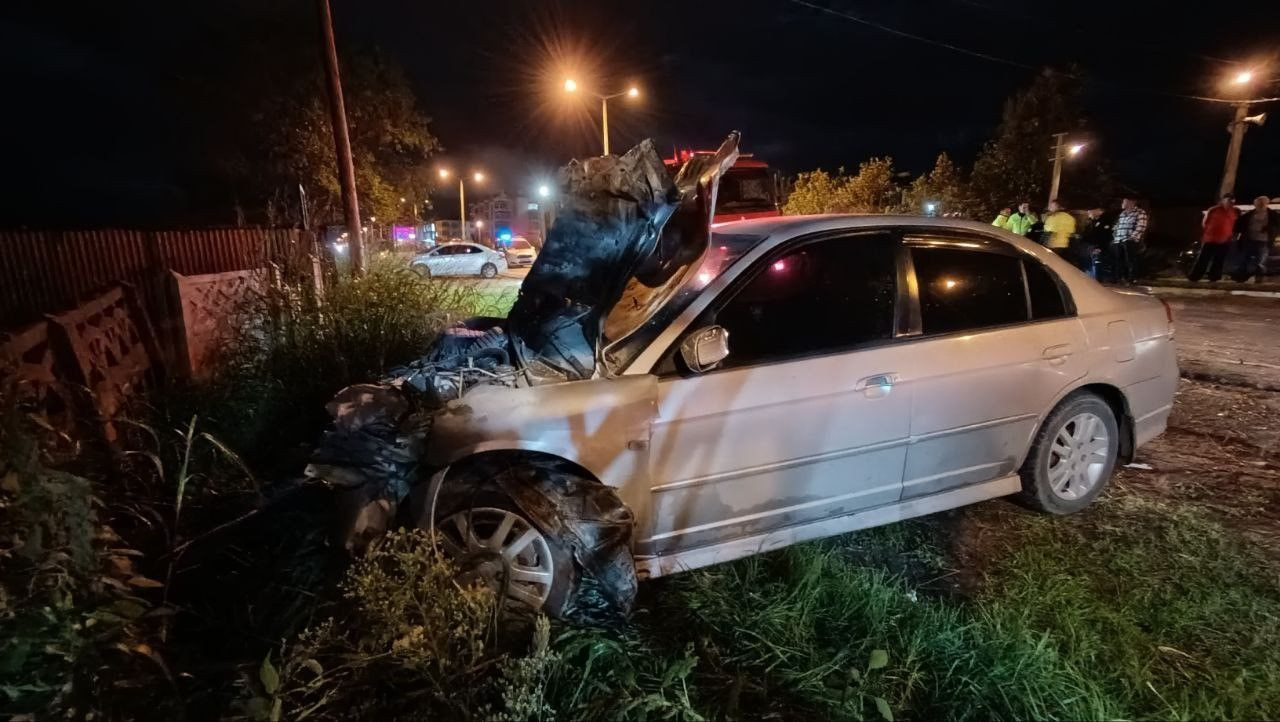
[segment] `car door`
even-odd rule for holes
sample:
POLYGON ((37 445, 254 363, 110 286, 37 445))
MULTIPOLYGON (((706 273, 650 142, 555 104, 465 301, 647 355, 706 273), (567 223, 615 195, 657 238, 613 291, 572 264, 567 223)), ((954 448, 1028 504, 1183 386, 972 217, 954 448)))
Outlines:
POLYGON ((744 272, 689 329, 689 334, 714 323, 728 330, 729 355, 721 367, 698 375, 684 370, 674 349, 656 369, 660 378, 658 408, 650 442, 651 508, 635 549, 641 555, 666 554, 831 518, 898 500, 909 427, 910 389, 898 387, 896 369, 904 360, 904 350, 894 345, 900 289, 896 238, 888 233, 859 233, 798 240, 784 246, 744 272))
POLYGON ((446 245, 438 248, 430 254, 427 259, 427 266, 432 274, 438 276, 444 276, 451 275, 454 271, 454 257, 453 255, 458 247, 454 245, 446 245))
POLYGON ((902 498, 921 497, 1015 473, 1041 420, 1062 391, 1085 374, 1085 338, 1064 284, 1041 261, 999 240, 973 236, 934 234, 907 237, 921 337, 910 344, 916 348, 915 390, 902 498))
POLYGON ((468 244, 459 246, 455 256, 453 256, 455 264, 455 273, 459 275, 479 275, 487 255, 482 247, 468 244))

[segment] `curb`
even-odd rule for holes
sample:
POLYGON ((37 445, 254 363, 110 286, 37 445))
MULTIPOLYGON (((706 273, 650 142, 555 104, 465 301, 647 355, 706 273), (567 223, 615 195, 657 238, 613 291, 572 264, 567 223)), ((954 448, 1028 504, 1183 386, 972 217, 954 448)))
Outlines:
POLYGON ((1150 294, 1172 296, 1204 297, 1225 296, 1264 298, 1280 298, 1280 291, 1270 290, 1224 289, 1206 288, 1189 288, 1178 286, 1140 285, 1135 287, 1140 288, 1150 294))

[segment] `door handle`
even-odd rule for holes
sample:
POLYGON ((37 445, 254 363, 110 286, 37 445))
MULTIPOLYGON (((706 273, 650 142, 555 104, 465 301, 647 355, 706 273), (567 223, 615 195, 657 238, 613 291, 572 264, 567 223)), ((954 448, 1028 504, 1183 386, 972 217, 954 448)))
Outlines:
POLYGON ((1069 344, 1059 344, 1045 348, 1042 354, 1042 358, 1054 365, 1062 365, 1074 352, 1073 347, 1069 344))
POLYGON ((868 398, 881 398, 888 395, 899 379, 898 373, 880 373, 865 377, 855 384, 855 390, 860 391, 868 398))

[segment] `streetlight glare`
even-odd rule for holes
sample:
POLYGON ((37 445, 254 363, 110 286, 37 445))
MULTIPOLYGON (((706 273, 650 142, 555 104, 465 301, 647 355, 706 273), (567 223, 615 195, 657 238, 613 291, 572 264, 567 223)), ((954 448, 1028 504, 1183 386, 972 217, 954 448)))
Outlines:
POLYGON ((564 90, 571 93, 577 91, 577 84, 575 80, 571 79, 566 79, 564 83, 564 90))
POLYGON ((401 202, 399 203, 404 203, 406 202, 406 198, 404 197, 400 197, 399 201, 401 202))
POLYGON ((1249 70, 1245 70, 1239 72, 1234 78, 1234 83, 1240 85, 1247 84, 1253 80, 1253 72, 1249 70))
POLYGON ((476 182, 482 182, 486 176, 481 172, 475 172, 473 177, 476 182))
POLYGON ((628 96, 633 98, 638 97, 640 92, 638 88, 633 86, 627 92, 628 96))
POLYGON ((444 179, 445 178, 449 178, 450 174, 449 170, 445 169, 440 169, 438 172, 440 178, 444 179))
POLYGON ((1076 155, 1080 153, 1084 148, 1084 144, 1080 143, 1070 145, 1069 150, 1070 155, 1076 155))
POLYGON ((549 196, 550 190, 547 185, 544 184, 539 186, 537 190, 540 197, 544 198, 549 196))
POLYGON ((484 222, 481 220, 476 220, 475 223, 476 228, 479 229, 484 227, 484 222))

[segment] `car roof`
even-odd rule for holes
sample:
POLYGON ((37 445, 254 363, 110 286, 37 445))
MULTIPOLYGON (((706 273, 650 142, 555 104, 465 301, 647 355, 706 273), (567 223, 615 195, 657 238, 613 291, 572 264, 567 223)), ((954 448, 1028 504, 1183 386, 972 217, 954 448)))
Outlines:
POLYGON ((1079 308, 1111 302, 1116 294, 1086 276, 1076 268, 1042 245, 1027 238, 983 222, 959 219, 901 215, 855 214, 828 214, 819 215, 780 216, 732 221, 712 225, 712 233, 757 236, 759 241, 751 247, 765 245, 772 246, 789 238, 828 231, 897 228, 920 230, 930 229, 972 232, 996 237, 1051 266, 1070 288, 1079 308))

